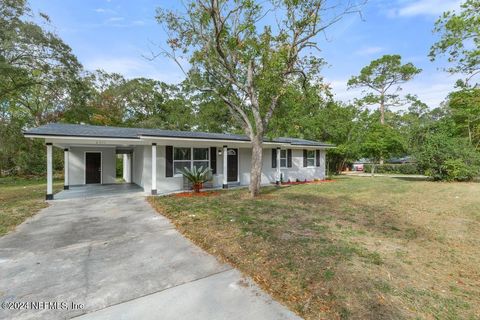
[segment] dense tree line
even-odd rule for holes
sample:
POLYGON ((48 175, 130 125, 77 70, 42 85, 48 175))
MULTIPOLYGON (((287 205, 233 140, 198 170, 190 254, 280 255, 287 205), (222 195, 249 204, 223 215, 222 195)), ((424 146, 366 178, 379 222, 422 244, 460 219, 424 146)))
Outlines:
MULTIPOLYGON (((335 144, 337 148, 329 151, 328 167, 331 172, 338 172, 356 160, 365 157, 380 163, 392 157, 409 155, 416 159, 419 171, 441 180, 468 180, 477 175, 480 164, 480 88, 475 81, 479 71, 479 47, 480 5, 478 0, 466 0, 459 12, 445 12, 433 28, 439 35, 439 41, 432 45, 430 56, 433 61, 445 54, 451 66, 446 71, 457 75, 461 78, 440 106, 431 108, 414 96, 407 94, 400 96, 400 86, 422 72, 411 63, 404 63, 399 55, 387 55, 373 61, 350 79, 349 86, 365 88, 365 96, 350 103, 336 101, 321 76, 322 59, 307 59, 283 50, 291 45, 283 35, 274 36, 269 30, 258 33, 250 28, 243 40, 223 33, 219 34, 219 48, 232 56, 216 61, 221 51, 204 39, 196 38, 196 42, 212 52, 203 56, 195 55, 193 62, 194 72, 189 72, 184 83, 174 85, 147 78, 127 79, 119 74, 85 70, 67 45, 52 30, 49 17, 41 13, 35 16, 25 0, 5 0, 0 3, 0 174, 43 174, 45 169, 45 152, 42 142, 24 139, 21 130, 51 122, 81 123, 99 125, 150 127, 167 129, 238 133, 246 132, 254 139, 260 139, 257 135, 273 137, 286 136, 325 141, 335 144), (232 82, 238 87, 245 86, 245 96, 230 90, 232 82), (258 112, 250 101, 246 110, 239 102, 247 97, 257 104, 258 112), (252 66, 247 61, 253 55, 262 62, 262 66, 252 66), (214 66, 216 77, 210 77, 204 71, 214 66), (254 80, 259 88, 251 85, 254 80)), ((309 17, 314 9, 287 2, 291 19, 306 19, 289 22, 306 30, 306 36, 318 34, 318 27, 309 17)), ((213 17, 202 16, 202 8, 197 6, 187 19, 193 19, 191 27, 222 18, 213 10, 213 17)), ((188 24, 177 25, 168 12, 159 12, 159 20, 186 35, 188 24)), ((257 16, 257 6, 248 1, 249 8, 242 6, 245 15, 253 22, 257 16)), ((170 42, 176 48, 191 45, 192 38, 170 42)), ((55 154, 56 168, 62 168, 61 154, 55 154)))

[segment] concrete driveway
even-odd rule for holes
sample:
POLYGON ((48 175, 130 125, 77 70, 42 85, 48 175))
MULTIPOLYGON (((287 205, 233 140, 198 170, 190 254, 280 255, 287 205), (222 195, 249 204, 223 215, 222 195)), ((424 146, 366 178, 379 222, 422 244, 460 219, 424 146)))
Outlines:
POLYGON ((86 319, 299 319, 294 314, 273 300, 255 285, 230 266, 220 263, 187 240, 177 232, 167 219, 155 213, 143 197, 137 194, 128 194, 99 198, 53 201, 50 206, 17 228, 15 232, 0 238, 0 318, 31 319, 63 319, 76 317, 86 319))

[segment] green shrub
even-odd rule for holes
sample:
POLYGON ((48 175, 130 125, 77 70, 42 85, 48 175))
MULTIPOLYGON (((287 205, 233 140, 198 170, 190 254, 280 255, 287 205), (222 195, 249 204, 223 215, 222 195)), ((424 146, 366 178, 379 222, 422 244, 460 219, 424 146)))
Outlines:
POLYGON ((469 181, 473 179, 478 173, 478 169, 474 166, 470 166, 460 159, 453 159, 445 161, 444 165, 444 169, 446 176, 446 180, 451 181, 469 181))
MULTIPOLYGON (((420 174, 422 173, 416 164, 412 163, 408 163, 406 164, 388 164, 378 165, 380 164, 375 165, 375 173, 386 174, 420 174)), ((367 173, 371 172, 371 166, 370 164, 366 164, 365 166, 364 164, 364 172, 368 172, 367 173)))
POLYGON ((198 168, 194 166, 192 169, 187 168, 183 168, 181 171, 182 174, 192 185, 194 192, 198 193, 203 186, 203 184, 211 180, 212 180, 212 174, 210 168, 206 167, 202 167, 202 166, 198 168))
POLYGON ((425 174, 437 181, 467 181, 472 180, 479 173, 480 161, 480 155, 470 143, 467 139, 455 137, 452 136, 450 132, 441 127, 440 130, 433 131, 428 133, 415 153, 415 157, 420 168, 424 170, 425 174))

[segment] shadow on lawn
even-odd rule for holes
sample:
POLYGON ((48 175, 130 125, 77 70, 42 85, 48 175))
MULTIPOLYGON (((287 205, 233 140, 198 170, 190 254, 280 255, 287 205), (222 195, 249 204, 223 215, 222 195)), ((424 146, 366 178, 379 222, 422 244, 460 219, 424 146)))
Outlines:
POLYGON ((402 177, 394 177, 392 178, 396 179, 409 182, 429 181, 433 181, 432 179, 426 176, 424 177, 415 176, 413 177, 404 176, 402 177))

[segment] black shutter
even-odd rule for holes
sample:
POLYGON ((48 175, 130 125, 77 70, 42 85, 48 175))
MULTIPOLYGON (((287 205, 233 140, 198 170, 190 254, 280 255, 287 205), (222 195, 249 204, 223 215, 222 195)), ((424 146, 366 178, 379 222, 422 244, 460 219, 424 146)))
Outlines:
POLYGON ((287 167, 291 168, 292 166, 292 149, 288 149, 287 152, 287 167))
POLYGON ((210 164, 211 172, 212 174, 216 174, 216 168, 217 170, 216 161, 217 157, 216 156, 216 147, 210 147, 210 164))
POLYGON ((166 167, 165 165, 166 171, 166 177, 173 177, 173 146, 166 146, 165 149, 166 149, 166 153, 165 157, 166 161, 166 167))
POLYGON ((320 150, 316 150, 316 166, 319 167, 320 165, 320 150))
POLYGON ((276 168, 277 166, 277 151, 276 149, 272 149, 272 168, 276 168))
POLYGON ((303 167, 307 167, 307 150, 304 149, 303 152, 303 167))

